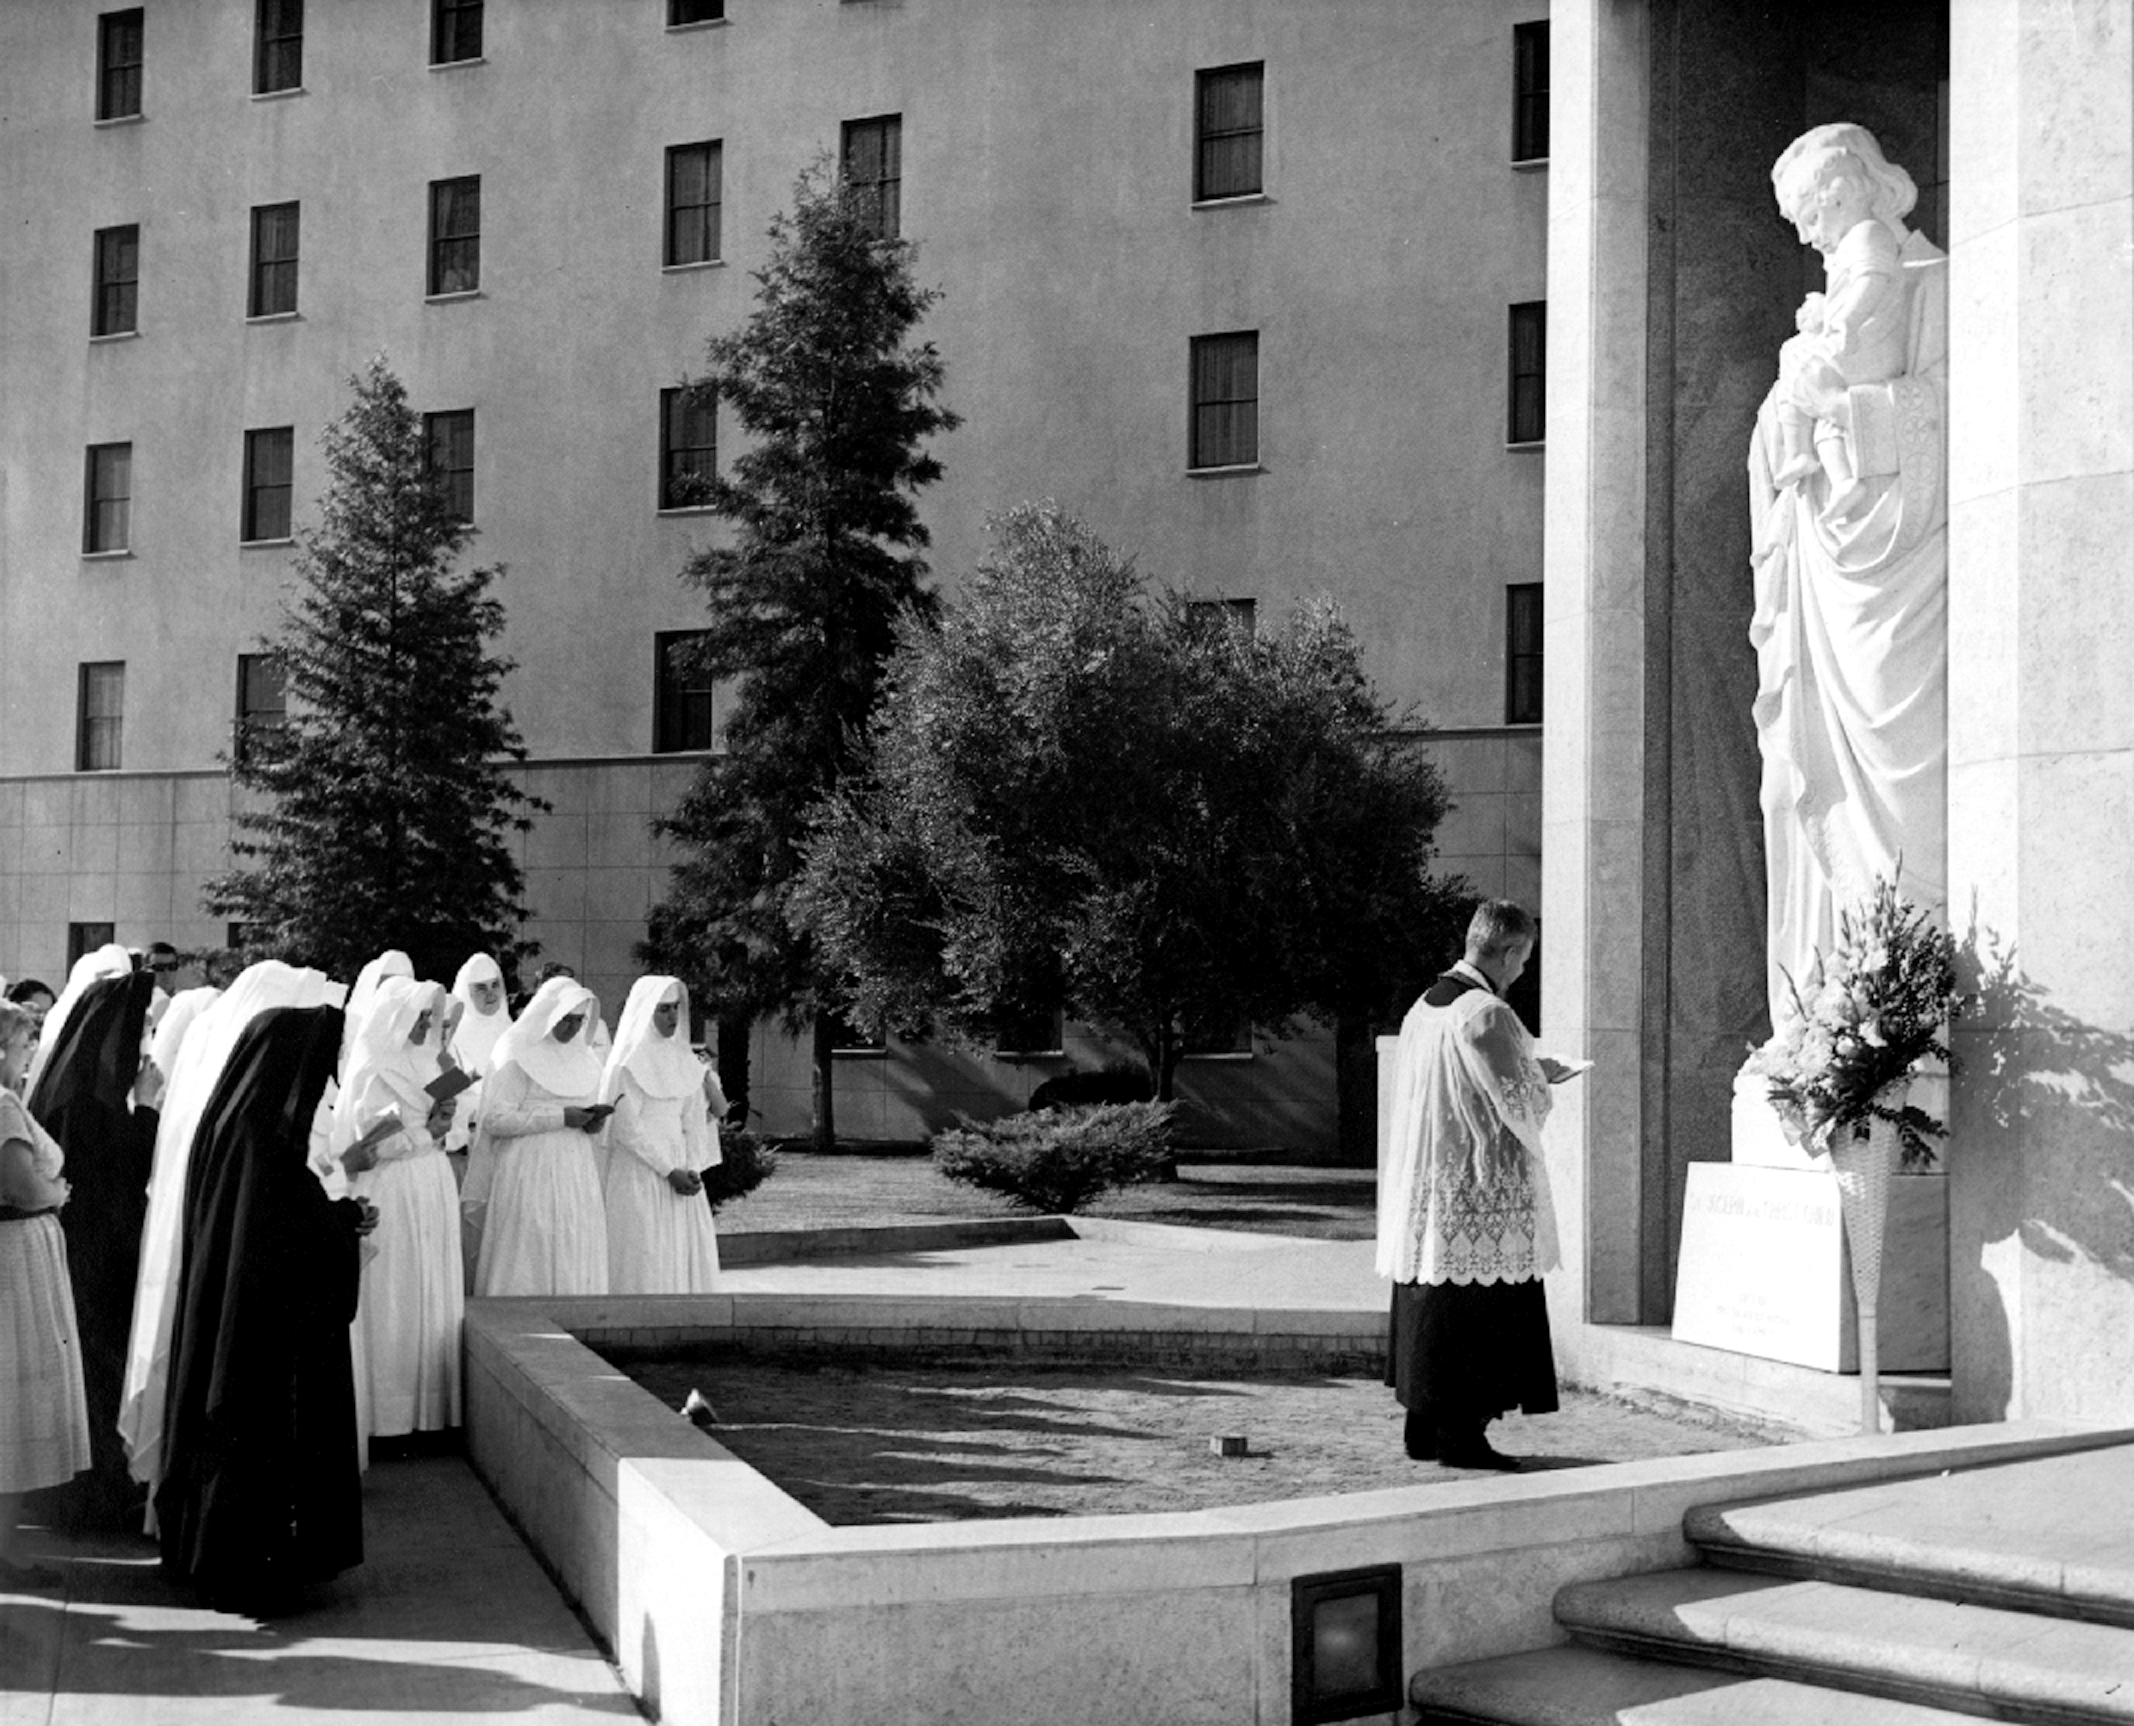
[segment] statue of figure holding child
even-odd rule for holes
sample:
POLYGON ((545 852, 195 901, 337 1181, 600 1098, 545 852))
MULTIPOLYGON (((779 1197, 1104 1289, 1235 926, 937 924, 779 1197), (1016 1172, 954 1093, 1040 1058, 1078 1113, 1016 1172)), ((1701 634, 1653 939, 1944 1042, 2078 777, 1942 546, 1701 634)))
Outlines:
POLYGON ((1780 356, 1780 377, 1760 408, 1749 453, 1758 690, 1754 710, 1763 762, 1761 790, 1768 868, 1767 980, 1776 1021, 1791 977, 1805 978, 1817 949, 1833 945, 1838 911, 1869 897, 1877 878, 1902 872, 1905 897, 1932 908, 1946 902, 1946 523, 1944 434, 1947 372, 1946 255, 1904 224, 1918 197, 1913 181, 1859 125, 1833 123, 1806 132, 1781 154, 1771 173, 1781 212, 1825 258, 1825 290, 1806 299, 1780 356))

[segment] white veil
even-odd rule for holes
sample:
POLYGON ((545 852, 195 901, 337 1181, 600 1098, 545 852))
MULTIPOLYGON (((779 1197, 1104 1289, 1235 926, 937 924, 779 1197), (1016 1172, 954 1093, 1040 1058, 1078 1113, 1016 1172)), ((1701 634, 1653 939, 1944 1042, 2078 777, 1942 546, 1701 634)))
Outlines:
MULTIPOLYGON (((556 977, 542 984, 494 1049, 491 1081, 508 1065, 516 1065, 541 1089, 568 1099, 591 1099, 599 1087, 602 1063, 589 1043, 589 1032, 598 1015, 597 998, 575 979, 556 977), (567 1044, 557 1042, 550 1034, 557 1021, 575 1012, 583 1014, 583 1023, 567 1044)), ((486 1119, 476 1129, 462 1195, 463 1207, 471 1213, 484 1211, 494 1182, 496 1151, 486 1119)))

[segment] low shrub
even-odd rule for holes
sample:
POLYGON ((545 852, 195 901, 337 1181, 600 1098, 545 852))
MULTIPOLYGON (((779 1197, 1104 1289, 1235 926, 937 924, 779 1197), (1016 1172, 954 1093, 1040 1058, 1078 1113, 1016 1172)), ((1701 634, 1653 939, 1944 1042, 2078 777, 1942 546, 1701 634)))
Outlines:
POLYGON ((1012 1115, 984 1123, 959 1115, 959 1126, 939 1133, 933 1140, 933 1165, 945 1178, 1002 1194, 1018 1206, 1043 1213, 1072 1213, 1106 1190, 1160 1178, 1171 1163, 1171 1103, 1139 1103, 1076 1106, 1012 1115))
POLYGON ((721 1162, 702 1172, 704 1194, 715 1214, 722 1205, 746 1196, 777 1170, 777 1153, 759 1137, 746 1129, 727 1126, 720 1129, 721 1162))

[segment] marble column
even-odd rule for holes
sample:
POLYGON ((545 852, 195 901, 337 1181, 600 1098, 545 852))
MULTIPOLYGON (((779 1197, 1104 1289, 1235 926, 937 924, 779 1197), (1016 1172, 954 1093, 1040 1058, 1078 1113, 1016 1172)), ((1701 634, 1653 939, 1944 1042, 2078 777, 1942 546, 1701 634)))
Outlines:
POLYGON ((1961 1034, 1950 1153, 1953 1386, 1957 1417, 2134 1417, 2134 770, 2134 140, 2134 0, 1958 0, 1951 6, 1950 903, 2012 943, 2029 991, 1961 1034))
POLYGON ((1552 1280, 1551 1303, 1569 1350, 1578 1322, 1629 1323, 1640 1319, 1642 917, 1646 541, 1647 13, 1643 0, 1565 0, 1551 10, 1552 85, 1548 289, 1550 306, 1544 573, 1547 582, 1542 915, 1550 940, 1543 1013, 1551 1047, 1591 1055, 1596 1069, 1560 1091, 1549 1137, 1550 1172, 1564 1229, 1565 1268, 1552 1280))

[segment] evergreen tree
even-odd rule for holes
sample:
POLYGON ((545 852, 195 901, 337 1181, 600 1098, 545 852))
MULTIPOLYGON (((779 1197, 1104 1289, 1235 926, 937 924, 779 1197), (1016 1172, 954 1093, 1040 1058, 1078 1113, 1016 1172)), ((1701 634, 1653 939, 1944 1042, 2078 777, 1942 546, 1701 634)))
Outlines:
POLYGON ((1367 1019, 1455 951, 1466 884, 1432 877, 1432 835, 1448 804, 1436 768, 1406 741, 1365 677, 1356 640, 1328 603, 1300 605, 1280 630, 1262 634, 1197 609, 1180 594, 1149 594, 1133 568, 1055 508, 1024 506, 995 523, 999 552, 977 570, 937 628, 906 626, 872 735, 872 764, 820 810, 798 909, 843 971, 859 1011, 898 1027, 989 1043, 1002 1018, 1050 1007, 1128 1036, 1141 1048, 1155 1096, 1169 1101, 1178 1060, 1191 1039, 1242 1025, 1279 1035, 1299 1016, 1367 1019))
POLYGON ((687 794, 655 827, 681 845, 668 898, 654 910, 640 956, 685 978, 707 1007, 729 1023, 775 1013, 793 1033, 813 1024, 816 1141, 835 1142, 831 1062, 839 995, 810 938, 787 915, 811 806, 843 781, 860 746, 901 616, 931 614, 916 493, 942 473, 922 441, 960 422, 938 402, 945 370, 933 345, 908 339, 938 294, 915 284, 911 243, 881 236, 865 195, 839 185, 827 160, 800 176, 791 213, 774 218, 754 310, 744 326, 707 343, 707 374, 692 386, 697 402, 719 401, 747 435, 747 446, 722 475, 699 482, 697 498, 736 525, 731 543, 697 552, 682 573, 709 601, 697 669, 735 688, 724 753, 707 758, 687 794))
POLYGON ((449 975, 468 952, 485 948, 507 964, 531 949, 515 933, 527 914, 511 836, 530 827, 527 812, 546 807, 519 789, 505 765, 527 753, 497 692, 512 663, 487 651, 505 624, 504 606, 489 592, 502 567, 454 568, 473 526, 455 514, 431 474, 423 425, 382 356, 353 379, 353 405, 322 437, 330 476, 317 528, 297 534, 296 580, 285 593, 280 634, 264 644, 284 672, 286 723, 247 729, 228 758, 231 779, 265 803, 238 816, 237 866, 204 888, 209 911, 244 923, 247 957, 275 956, 347 977, 383 948, 406 949, 420 975, 449 975))

